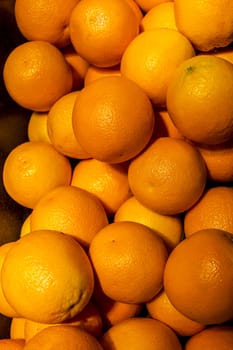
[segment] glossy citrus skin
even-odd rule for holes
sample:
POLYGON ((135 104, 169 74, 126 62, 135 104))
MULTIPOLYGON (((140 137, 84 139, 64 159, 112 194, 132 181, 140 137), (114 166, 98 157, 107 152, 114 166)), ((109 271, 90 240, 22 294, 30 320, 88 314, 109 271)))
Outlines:
POLYGON ((71 237, 60 232, 49 230, 37 230, 19 239, 15 245, 8 252, 3 264, 1 273, 2 279, 2 286, 4 294, 11 305, 22 317, 31 319, 31 320, 44 323, 57 323, 73 317, 77 314, 82 311, 89 301, 93 292, 94 282, 93 271, 89 259, 80 244, 71 237), (56 248, 51 255, 51 247, 56 247, 56 248), (48 302, 44 303, 45 297, 48 302))
POLYGON ((89 250, 89 256, 101 288, 106 295, 114 300, 127 303, 141 303, 149 300, 162 289, 163 271, 168 256, 167 249, 164 242, 158 234, 148 227, 139 223, 129 222, 116 222, 108 225, 97 233, 91 243, 89 250), (144 287, 143 290, 138 286, 143 283, 144 287), (130 285, 126 282, 130 280, 130 285))
POLYGON ((3 74, 5 85, 10 96, 16 103, 25 108, 35 111, 48 111, 54 102, 63 95, 71 91, 72 87, 72 72, 62 53, 53 45, 44 41, 33 40, 22 44, 13 49, 5 61, 3 74))
POLYGON ((176 309, 189 318, 204 325, 213 324, 218 324, 232 319, 233 309, 231 291, 233 280, 232 258, 233 244, 232 234, 218 229, 205 229, 199 231, 182 241, 172 252, 168 258, 164 273, 164 285, 165 291, 170 301, 176 309))

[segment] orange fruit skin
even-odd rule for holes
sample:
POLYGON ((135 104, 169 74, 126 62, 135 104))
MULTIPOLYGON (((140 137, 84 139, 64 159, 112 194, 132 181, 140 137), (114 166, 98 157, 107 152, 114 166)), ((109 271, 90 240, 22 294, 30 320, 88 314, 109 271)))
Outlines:
POLYGON ((112 327, 106 332, 103 335, 100 340, 100 342, 104 349, 112 350, 116 349, 125 350, 132 349, 137 350, 141 349, 154 350, 181 350, 181 345, 177 336, 174 331, 163 323, 157 320, 152 319, 143 317, 137 318, 131 318, 123 321, 112 327))
POLYGON ((82 160, 74 167, 72 175, 71 184, 73 186, 81 188, 88 191, 96 196, 100 200, 108 215, 113 215, 117 210, 123 202, 131 196, 131 192, 129 187, 128 178, 128 164, 123 163, 117 164, 111 164, 104 162, 99 161, 95 159, 89 159, 87 160, 82 160))
POLYGON ((25 335, 24 331, 25 321, 27 321, 23 318, 21 317, 13 317, 11 321, 10 328, 10 338, 13 339, 25 339, 25 335))
POLYGON ((223 230, 229 232, 233 234, 233 187, 227 186, 216 186, 206 189, 199 201, 191 208, 185 213, 184 220, 184 230, 186 237, 188 237, 198 231, 202 229, 207 229, 211 228, 223 230))
POLYGON ((229 183, 233 181, 233 139, 230 139, 228 142, 217 145, 208 145, 210 146, 202 145, 197 145, 198 148, 202 156, 205 161, 207 169, 207 175, 209 180, 219 183, 229 183))
POLYGON ((207 229, 199 231, 182 241, 171 253, 168 258, 164 273, 164 289, 170 301, 177 310, 189 318, 204 325, 219 324, 232 319, 233 315, 232 289, 233 283, 233 264, 232 260, 233 246, 233 235, 225 231, 214 229, 207 229))
POLYGON ((179 31, 180 31, 192 42, 196 49, 203 51, 208 51, 215 48, 221 47, 225 47, 233 41, 233 5, 232 1, 226 0, 218 0, 214 2, 210 0, 204 1, 199 1, 193 0, 189 1, 181 0, 174 0, 176 23, 179 31))
POLYGON ((54 147, 62 154, 68 157, 78 159, 86 159, 90 157, 82 148, 78 142, 76 138, 73 130, 72 121, 72 117, 73 107, 75 102, 79 95, 79 91, 73 91, 64 95, 56 101, 50 109, 48 113, 47 122, 47 129, 48 135, 54 147))
POLYGON ((71 41, 74 47, 79 54, 90 63, 99 67, 110 67, 119 64, 124 51, 130 42, 139 33, 139 24, 138 13, 136 13, 135 9, 129 1, 121 0, 112 0, 110 3, 103 0, 86 0, 85 2, 81 1, 78 3, 72 12, 70 20, 70 35, 71 41))
POLYGON ((152 300, 146 303, 146 307, 150 316, 155 319, 156 319, 166 324, 176 332, 180 336, 189 337, 199 332, 205 328, 205 326, 188 318, 181 313, 172 305, 163 289, 159 294, 155 296, 152 300))
POLYGON ((168 87, 166 99, 167 110, 171 118, 175 125, 185 137, 195 142, 210 145, 214 145, 229 141, 232 137, 233 129, 233 119, 232 115, 233 105, 233 88, 232 84, 233 74, 233 65, 225 59, 219 57, 208 55, 198 55, 186 60, 178 67, 168 87))
POLYGON ((38 333, 25 344, 24 350, 37 350, 41 349, 46 350, 53 350, 51 349, 62 350, 66 349, 73 350, 103 350, 103 348, 95 337, 78 327, 73 326, 57 325, 59 326, 48 327, 42 330, 38 333))
POLYGON ((7 300, 22 317, 36 322, 47 323, 58 323, 73 317, 83 310, 90 300, 94 287, 94 281, 93 270, 89 260, 85 252, 79 243, 70 236, 57 231, 47 230, 38 230, 26 235, 18 240, 14 246, 8 252, 3 264, 1 272, 3 292, 7 300), (53 248, 53 254, 50 253, 53 248))
POLYGON ((62 53, 53 45, 44 41, 38 41, 34 41, 26 42, 13 49, 8 56, 5 62, 3 71, 4 81, 7 90, 12 99, 18 104, 27 109, 44 112, 49 110, 52 105, 58 98, 71 91, 72 87, 72 72, 62 53))
POLYGON ((185 211, 195 204, 202 194, 206 184, 206 170, 204 162, 200 154, 197 149, 187 142, 181 139, 177 139, 170 137, 162 137, 157 139, 150 145, 139 155, 132 160, 129 166, 128 177, 131 190, 137 200, 150 209, 155 211, 160 214, 167 215, 175 215, 185 211))
POLYGON ((47 124, 48 112, 32 112, 28 123, 28 127, 27 132, 29 141, 39 141, 51 143, 51 141, 48 135, 47 124))
POLYGON ((101 78, 114 75, 119 76, 121 75, 119 65, 107 68, 102 68, 91 65, 90 65, 86 73, 84 80, 84 86, 85 86, 98 79, 101 78))
POLYGON ((218 326, 213 326, 206 329, 188 339, 185 345, 184 350, 198 350, 202 348, 206 350, 219 350, 217 349, 231 350, 233 347, 233 328, 232 326, 222 325, 216 325, 218 326))
POLYGON ((184 138, 183 136, 174 124, 167 110, 165 109, 158 109, 156 110, 155 111, 155 119, 156 127, 154 128, 154 132, 152 136, 151 143, 156 139, 160 137, 169 137, 185 139, 184 138))
POLYGON ((74 132, 78 141, 83 148, 91 157, 104 162, 113 163, 118 163, 126 161, 132 158, 142 151, 148 143, 152 135, 155 121, 152 105, 148 97, 142 89, 135 83, 125 78, 118 76, 112 76, 99 79, 88 85, 81 91, 73 109, 73 126, 74 132))
POLYGON ((141 224, 132 222, 116 222, 108 225, 97 233, 91 243, 89 250, 89 256, 93 266, 100 287, 107 296, 114 300, 126 303, 141 303, 147 301, 159 292, 162 287, 163 272, 168 253, 164 242, 159 235, 149 228, 141 224), (143 283, 143 289, 139 288, 143 283), (130 285, 126 282, 131 281, 130 285))
POLYGON ((166 106, 166 95, 168 85, 177 67, 185 60, 194 56, 195 52, 189 40, 182 34, 176 30, 165 28, 158 28, 142 32, 133 39, 126 48, 122 57, 120 67, 122 76, 123 76, 137 83, 147 94, 155 106, 166 106))
POLYGON ((140 7, 143 11, 147 13, 150 10, 154 7, 162 3, 164 3, 169 1, 171 0, 135 0, 135 1, 140 7))
POLYGON ((30 222, 31 231, 46 229, 60 231, 73 237, 78 240, 83 247, 88 248, 92 240, 99 230, 106 226, 108 223, 108 218, 103 206, 97 197, 86 190, 73 186, 59 186, 42 197, 35 207, 31 214, 31 224, 30 222))
POLYGON ((157 234, 159 234, 166 244, 169 252, 179 243, 183 236, 183 221, 180 215, 162 215, 146 207, 139 202, 135 197, 136 196, 132 196, 124 202, 118 209, 115 213, 114 218, 114 222, 125 221, 131 221, 140 223, 145 225, 156 231, 157 234))
POLYGON ((66 46, 70 43, 69 28, 69 22, 71 13, 73 9, 80 0, 69 0, 64 3, 62 0, 54 0, 50 1, 44 0, 35 1, 31 0, 16 0, 15 5, 14 12, 18 28, 27 40, 41 40, 49 42, 58 47, 62 47, 66 46))
POLYGON ((174 11, 174 1, 167 1, 159 4, 151 8, 144 16, 141 21, 140 26, 140 27, 142 31, 153 30, 157 28, 166 28, 170 29, 177 30, 174 11))
POLYGON ((11 151, 5 161, 3 171, 3 180, 5 188, 9 195, 19 204, 29 208, 33 208, 41 197, 46 194, 50 190, 61 185, 68 185, 70 184, 72 172, 71 165, 68 159, 54 148, 51 144, 43 142, 30 141, 17 145, 12 151, 11 151))
POLYGON ((0 339, 0 349, 3 350, 24 350, 25 340, 21 339, 0 339))
POLYGON ((100 315, 99 311, 93 302, 89 302, 85 308, 79 313, 74 317, 68 320, 61 323, 55 324, 50 324, 35 322, 26 318, 24 326, 25 341, 28 342, 29 340, 43 329, 49 327, 56 325, 74 326, 82 329, 96 337, 99 337, 102 333, 102 319, 100 315))

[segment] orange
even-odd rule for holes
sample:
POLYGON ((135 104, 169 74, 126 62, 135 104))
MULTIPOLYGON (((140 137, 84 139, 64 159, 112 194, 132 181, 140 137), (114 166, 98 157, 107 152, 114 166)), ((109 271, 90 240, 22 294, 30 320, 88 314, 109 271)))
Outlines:
POLYGON ((162 3, 164 3, 169 1, 171 0, 135 0, 135 1, 140 7, 144 12, 147 12, 154 7, 162 3))
POLYGON ((204 329, 204 325, 203 325, 188 318, 181 313, 172 305, 163 289, 159 294, 155 296, 152 300, 146 303, 146 307, 150 316, 155 319, 159 320, 167 325, 172 329, 180 336, 185 336, 183 337, 191 336, 199 332, 204 329))
POLYGON ((31 212, 24 220, 21 226, 20 235, 20 237, 24 236, 26 234, 30 233, 31 229, 31 212))
POLYGON ((184 137, 176 127, 173 122, 167 110, 165 109, 158 109, 155 111, 156 123, 156 128, 154 128, 154 133, 152 137, 152 141, 153 140, 160 137, 165 137, 169 136, 170 137, 179 138, 183 139, 184 137))
POLYGON ((233 250, 233 235, 225 231, 214 229, 203 229, 185 239, 177 246, 173 250, 169 256, 165 267, 164 276, 164 288, 169 300, 176 309, 187 317, 195 321, 205 325, 222 323, 232 319, 233 315, 232 289, 233 285, 233 262, 232 258, 233 250))
POLYGON ((93 238, 98 231, 108 224, 108 219, 105 211, 101 203, 97 197, 86 190, 72 186, 59 186, 42 197, 33 210, 31 216, 31 230, 46 229, 61 231, 62 232, 72 236, 78 240, 83 246, 88 247, 93 238))
POLYGON ((41 40, 49 42, 59 47, 64 47, 70 43, 69 28, 69 22, 71 13, 73 9, 80 0, 69 0, 65 2, 61 0, 49 0, 51 1, 43 0, 36 1, 30 0, 15 0, 15 15, 17 26, 26 39, 31 40, 41 40))
POLYGON ((225 47, 233 41, 233 5, 232 1, 226 0, 217 0, 213 2, 212 0, 200 1, 192 0, 188 1, 184 0, 174 0, 175 8, 175 16, 178 29, 180 31, 192 42, 196 49, 203 51, 208 51, 217 47, 225 47))
MULTIPOLYGON (((10 317, 18 317, 19 315, 12 306, 8 303, 7 299, 6 299, 2 289, 2 285, 0 283, 0 313, 5 316, 10 317)), ((0 245, 0 272, 5 259, 5 258, 8 252, 15 244, 15 242, 14 241, 0 245)))
POLYGON ((86 0, 78 3, 72 12, 69 25, 70 27, 70 36, 72 44, 77 52, 89 63, 99 67, 110 67, 119 64, 123 53, 130 42, 139 32, 139 18, 134 6, 132 5, 132 1, 118 0, 112 0, 111 2, 107 2, 104 0, 86 0))
POLYGON ((139 23, 139 25, 143 17, 143 15, 144 15, 142 10, 136 2, 135 0, 126 0, 126 2, 127 2, 130 7, 131 5, 131 7, 135 14, 138 19, 139 23))
POLYGON ((162 28, 166 28, 170 29, 177 30, 174 11, 174 1, 167 1, 159 4, 153 7, 146 13, 141 21, 141 22, 140 26, 142 31, 155 30, 153 29, 162 28))
POLYGON ((73 91, 63 96, 55 102, 51 108, 48 113, 47 122, 47 128, 49 137, 52 143, 57 150, 64 155, 73 158, 82 159, 89 158, 89 156, 82 148, 78 142, 74 134, 72 123, 72 113, 75 102, 79 95, 79 91, 73 91))
POLYGON ((160 214, 167 215, 175 215, 184 212, 194 205, 203 193, 206 183, 206 170, 204 161, 196 148, 184 140, 168 137, 162 137, 157 139, 143 152, 131 161, 129 166, 128 177, 130 188, 137 200, 150 209, 160 214))
POLYGON ((53 103, 62 96, 72 90, 72 72, 62 53, 53 45, 44 41, 35 41, 22 43, 12 50, 5 61, 3 72, 5 86, 12 99, 18 104, 27 109, 44 112, 49 110, 53 103))
POLYGON ((138 303, 125 303, 118 301, 116 301, 110 298, 105 294, 103 293, 97 281, 94 289, 93 298, 94 302, 97 306, 101 315, 102 320, 103 324, 103 330, 107 330, 112 326, 126 319, 134 317, 139 316, 144 304, 138 303))
POLYGON ((224 230, 229 232, 233 234, 233 187, 229 186, 215 186, 206 189, 199 201, 191 208, 185 213, 184 220, 184 230, 187 237, 202 229, 207 229, 211 228, 224 230))
POLYGON ((200 54, 212 55, 225 59, 231 63, 233 63, 233 47, 232 45, 228 45, 227 47, 215 49, 207 52, 200 52, 200 54))
POLYGON ((151 138, 154 126, 154 114, 151 102, 145 92, 135 83, 125 78, 118 76, 109 76, 97 80, 86 86, 80 93, 73 110, 73 128, 78 141, 85 151, 91 155, 91 157, 101 161, 112 163, 118 163, 126 161, 137 155, 147 144, 151 138))
POLYGON ((3 350, 22 350, 24 349, 25 341, 22 339, 0 339, 0 349, 3 350))
POLYGON ((74 168, 72 174, 71 185, 81 188, 88 191, 98 197, 105 209, 108 215, 113 215, 123 202, 131 196, 131 192, 129 187, 128 178, 128 164, 123 163, 117 164, 111 164, 104 162, 99 161, 95 159, 81 160, 74 168))
POLYGON ((104 68, 96 67, 92 65, 90 65, 86 73, 84 80, 84 84, 85 86, 98 79, 101 78, 108 76, 112 76, 112 75, 116 76, 120 76, 121 74, 119 65, 107 68, 104 68))
POLYGON ((148 318, 142 317, 137 318, 131 318, 123 321, 112 327, 104 334, 100 340, 100 342, 103 346, 104 349, 113 350, 117 349, 122 350, 134 349, 135 350, 143 349, 150 350, 181 350, 181 345, 178 338, 175 333, 166 325, 159 321, 148 318))
POLYGON ((47 230, 39 230, 30 233, 19 239, 15 245, 9 250, 3 264, 1 272, 2 285, 3 291, 7 300, 18 313, 24 318, 43 323, 57 323, 73 317, 83 310, 90 300, 93 292, 94 284, 93 271, 89 259, 80 244, 70 236, 57 231, 47 230))
MULTIPOLYGON (((63 325, 74 326, 83 329, 89 333, 96 337, 100 336, 102 332, 102 320, 99 312, 96 306, 90 301, 85 308, 73 318, 56 325, 63 325)), ((24 328, 25 338, 26 342, 43 329, 49 327, 53 326, 56 324, 51 324, 41 323, 26 319, 24 328)))
POLYGON ((10 338, 13 339, 25 339, 24 329, 25 325, 26 319, 19 317, 14 317, 11 319, 10 328, 10 338))
POLYGON ((183 235, 183 223, 182 218, 178 215, 163 215, 156 212, 146 207, 133 196, 132 196, 124 202, 115 213, 114 218, 114 222, 125 221, 131 221, 140 223, 156 231, 157 234, 159 234, 166 244, 169 251, 173 249, 180 241, 183 235))
POLYGON ((223 143, 219 145, 197 145, 198 148, 206 164, 207 170, 208 179, 214 182, 221 183, 233 182, 233 139, 231 139, 227 142, 223 143))
POLYGON ((71 165, 68 159, 59 152, 49 143, 32 141, 28 141, 17 146, 11 151, 5 161, 3 171, 3 179, 5 188, 8 193, 15 201, 24 206, 29 208, 33 208, 40 198, 50 190, 60 185, 68 185, 71 180, 71 165))
POLYGON ((188 339, 185 345, 185 350, 198 350, 202 348, 206 350, 220 350, 218 349, 231 350, 233 347, 233 328, 232 326, 220 325, 216 325, 218 326, 214 326, 204 329, 204 330, 188 339))
POLYGON ((86 60, 81 57, 74 49, 72 45, 70 45, 63 48, 62 51, 63 54, 65 59, 68 63, 70 65, 73 77, 73 83, 72 90, 78 90, 82 88, 84 84, 84 79, 88 70, 89 64, 86 60))
POLYGON ((103 350, 103 349, 95 337, 83 330, 77 327, 71 326, 59 325, 57 326, 49 327, 42 330, 38 333, 25 344, 24 350, 54 350, 52 349, 61 350, 65 350, 63 349, 72 350, 103 350))
POLYGON ((169 84, 167 92, 167 109, 170 116, 176 126, 185 137, 196 142, 206 144, 219 144, 227 141, 232 138, 233 128, 233 120, 232 116, 233 104, 233 87, 232 83, 233 77, 233 64, 222 58, 208 55, 199 55, 186 60, 178 67, 175 74, 169 84))
POLYGON ((51 143, 51 141, 48 135, 47 125, 48 113, 49 112, 32 112, 28 124, 28 128, 27 133, 28 131, 28 137, 29 141, 38 141, 51 143))
POLYGON ((141 33, 131 41, 125 50, 121 62, 121 75, 137 83, 147 94, 155 105, 165 106, 167 87, 177 67, 185 60, 194 56, 195 54, 193 47, 187 38, 182 34, 176 30, 165 28, 157 28, 153 30, 147 31, 141 33))
POLYGON ((116 222, 106 226, 95 235, 90 245, 89 252, 89 256, 95 272, 97 280, 104 293, 110 298, 114 300, 126 303, 142 303, 148 301, 159 292, 162 287, 163 273, 168 253, 164 241, 150 228, 138 223, 132 222, 116 222))

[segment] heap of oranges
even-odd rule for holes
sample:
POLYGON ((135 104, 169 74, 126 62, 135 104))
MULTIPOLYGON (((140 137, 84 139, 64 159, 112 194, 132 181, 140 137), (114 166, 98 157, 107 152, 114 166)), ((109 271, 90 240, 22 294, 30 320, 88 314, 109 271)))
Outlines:
POLYGON ((87 0, 49 1, 16 0, 14 10, 17 25, 25 40, 11 51, 4 63, 3 76, 6 89, 11 99, 21 107, 32 112, 28 122, 28 140, 18 145, 8 154, 4 164, 2 176, 6 192, 18 204, 28 209, 29 214, 23 223, 17 239, 0 247, 0 313, 11 319, 10 336, 0 340, 0 349, 39 350, 63 349, 72 350, 162 350, 233 349, 233 64, 233 3, 227 0, 198 2, 194 0, 87 0))

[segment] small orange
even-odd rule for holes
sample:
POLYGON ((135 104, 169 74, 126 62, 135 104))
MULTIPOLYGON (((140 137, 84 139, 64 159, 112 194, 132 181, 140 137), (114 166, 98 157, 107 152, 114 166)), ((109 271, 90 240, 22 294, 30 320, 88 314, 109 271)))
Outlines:
POLYGON ((12 50, 5 61, 3 72, 5 86, 12 99, 18 104, 27 109, 44 112, 49 110, 53 103, 63 95, 71 91, 72 87, 72 73, 70 68, 63 55, 58 48, 48 42, 35 40, 21 44, 12 50))
POLYGON ((85 0, 78 3, 72 12, 70 20, 70 35, 72 44, 77 52, 86 60, 91 64, 100 67, 110 67, 119 64, 124 51, 132 39, 137 36, 139 29, 139 18, 134 6, 133 6, 129 0, 111 0, 111 2, 107 2, 104 0, 85 0))
POLYGON ((120 76, 121 75, 120 71, 120 67, 119 65, 107 68, 104 68, 96 67, 92 65, 90 65, 86 73, 84 80, 84 84, 85 86, 98 79, 101 78, 108 76, 112 76, 112 75, 116 76, 120 76))
POLYGON ((52 144, 59 152, 66 156, 73 158, 81 159, 85 159, 90 157, 82 148, 76 138, 73 130, 72 121, 72 115, 73 109, 75 102, 79 95, 79 91, 73 91, 63 96, 56 101, 50 109, 48 113, 47 122, 47 131, 52 144))
POLYGON ((216 1, 208 0, 203 1, 189 0, 190 1, 182 0, 174 0, 176 23, 179 31, 181 31, 193 44, 198 51, 208 51, 215 48, 221 47, 225 47, 233 41, 233 2, 228 0, 214 0, 216 1))
POLYGON ((162 286, 163 273, 168 253, 164 241, 150 228, 138 223, 132 222, 115 222, 106 226, 97 233, 90 244, 89 255, 92 264, 100 287, 107 296, 114 300, 126 303, 141 303, 149 300, 161 290, 162 286))
POLYGON ((56 325, 60 325, 73 326, 83 329, 94 336, 99 337, 102 333, 102 320, 99 311, 93 302, 89 302, 85 308, 79 313, 74 317, 62 323, 54 324, 49 324, 36 322, 28 319, 25 320, 24 329, 25 338, 26 342, 43 329, 49 327, 56 325))
POLYGON ((191 208, 185 213, 184 220, 184 229, 186 237, 187 237, 202 229, 207 229, 211 228, 224 230, 229 232, 233 234, 233 187, 229 186, 215 186, 206 189, 203 194, 199 201, 191 208))
POLYGON ((233 130, 233 119, 232 115, 233 105, 233 64, 222 58, 209 55, 198 55, 184 61, 177 69, 169 84, 167 92, 167 109, 169 114, 175 125, 186 138, 199 143, 208 144, 218 144, 226 142, 232 138, 233 130))
POLYGON ((24 350, 25 340, 21 339, 0 339, 0 349, 3 350, 24 350))
POLYGON ((156 28, 156 29, 142 32, 132 40, 124 51, 121 62, 121 75, 137 83, 147 94, 155 105, 160 106, 165 106, 166 100, 166 94, 168 85, 177 67, 185 60, 194 56, 195 54, 194 50, 189 40, 182 34, 176 30, 165 28, 156 28))
POLYGON ((27 129, 28 137, 29 141, 38 141, 51 143, 51 141, 48 135, 47 125, 48 113, 49 112, 32 112, 28 124, 28 131, 27 129))
POLYGON ((78 327, 72 326, 60 325, 56 325, 58 326, 48 327, 42 330, 29 340, 25 345, 24 350, 54 350, 52 349, 61 350, 67 349, 72 350, 103 350, 100 344, 96 338, 87 332, 78 327))
POLYGON ((169 1, 171 0, 135 0, 135 1, 144 12, 146 13, 154 7, 162 3, 164 3, 169 1))
POLYGON ((83 148, 91 157, 101 161, 112 163, 118 163, 126 161, 137 155, 147 144, 151 138, 154 126, 154 114, 151 102, 145 92, 135 83, 127 79, 120 76, 110 76, 96 80, 82 89, 74 106, 73 113, 73 128, 78 141, 83 148))
POLYGON ((142 31, 155 30, 153 29, 162 28, 166 28, 170 29, 177 30, 174 11, 174 1, 167 1, 159 4, 151 8, 144 16, 141 21, 140 26, 142 31))
MULTIPOLYGON (((2 284, 0 284, 0 313, 5 316, 10 317, 19 317, 19 315, 16 311, 8 302, 6 298, 2 289, 2 284)), ((0 271, 1 271, 5 258, 9 250, 15 245, 15 241, 11 241, 13 242, 6 243, 1 245, 0 248, 0 271)), ((1 346, 0 348, 1 350, 1 346)))
POLYGON ((164 276, 164 290, 173 306, 180 312, 189 318, 204 325, 219 324, 233 319, 233 303, 232 299, 233 277, 233 262, 232 258, 233 250, 233 235, 225 231, 214 229, 205 229, 197 232, 184 240, 178 245, 173 250, 169 256, 165 267, 164 276))
POLYGON ((79 90, 83 87, 84 83, 84 79, 88 70, 89 66, 89 63, 77 53, 74 49, 72 45, 70 45, 63 48, 62 51, 63 54, 65 59, 68 63, 70 65, 73 77, 73 82, 72 89, 73 91, 78 90, 79 90))
POLYGON ((163 289, 159 294, 155 296, 152 300, 146 303, 146 307, 150 316, 155 319, 156 319, 166 324, 176 332, 180 336, 185 336, 183 337, 191 336, 201 331, 205 326, 188 318, 181 313, 172 305, 163 289))
POLYGON ((75 237, 84 247, 88 247, 93 238, 97 232, 108 224, 108 219, 102 204, 96 196, 85 190, 74 186, 60 186, 50 191, 42 197, 33 210, 31 214, 31 231, 43 229, 56 230, 75 237))
POLYGON ((29 208, 33 208, 40 198, 50 190, 60 185, 66 185, 70 184, 72 172, 71 165, 68 159, 59 152, 49 143, 32 141, 28 141, 17 146, 11 151, 5 161, 3 171, 3 179, 5 188, 8 193, 15 201, 24 206, 29 208))
POLYGON ((79 243, 70 236, 57 231, 47 230, 38 230, 30 233, 20 238, 17 242, 8 252, 5 258, 1 271, 2 286, 5 297, 15 310, 20 315, 24 318, 43 323, 58 323, 73 317, 83 310, 90 300, 93 292, 94 284, 93 270, 90 262, 85 252, 79 243))
POLYGON ((131 221, 140 223, 145 225, 156 231, 157 234, 159 234, 166 244, 169 251, 173 249, 180 241, 183 235, 183 222, 181 216, 177 215, 163 215, 156 212, 146 207, 133 196, 128 199, 119 207, 114 216, 114 222, 125 221, 131 221))
POLYGON ((80 161, 74 168, 71 181, 71 185, 81 188, 88 191, 98 197, 105 209, 108 215, 113 215, 117 210, 123 202, 131 196, 131 192, 129 187, 128 178, 128 164, 123 163, 117 164, 111 164, 104 162, 99 161, 95 159, 88 159, 80 161))
POLYGON ((104 349, 113 350, 117 349, 122 350, 129 350, 127 349, 139 350, 143 349, 150 350, 182 350, 181 345, 178 338, 173 330, 163 323, 157 320, 149 318, 141 317, 136 318, 131 318, 123 321, 110 328, 107 332, 104 333, 100 340, 100 342, 104 349))
POLYGON ((188 339, 185 345, 184 350, 198 350, 202 348, 202 349, 209 350, 220 350, 218 349, 231 350, 233 347, 233 328, 232 326, 222 325, 214 325, 216 326, 209 327, 203 330, 199 333, 195 335, 188 339))
POLYGON ((138 316, 142 310, 144 304, 140 303, 125 303, 111 299, 105 294, 103 292, 98 283, 96 281, 93 295, 93 299, 99 310, 103 323, 103 329, 105 331, 114 325, 126 319, 138 316))
POLYGON ((204 161, 196 148, 184 140, 170 137, 162 137, 157 139, 143 152, 132 160, 129 166, 128 177, 131 190, 137 200, 150 209, 160 214, 167 215, 175 215, 184 212, 194 205, 203 193, 206 183, 206 169, 204 161))
POLYGON ((21 226, 20 235, 20 237, 24 236, 26 234, 30 233, 31 229, 31 221, 30 223, 31 217, 31 213, 27 215, 23 222, 21 226))
POLYGON ((222 183, 229 183, 233 181, 233 138, 226 142, 219 145, 197 145, 198 148, 206 164, 207 170, 207 174, 208 178, 213 182, 222 183))
POLYGON ((65 2, 62 0, 49 0, 51 1, 43 0, 36 1, 30 0, 16 0, 15 3, 15 12, 14 10, 17 26, 18 28, 27 40, 40 40, 47 41, 59 47, 64 47, 70 43, 69 28, 69 22, 71 13, 73 9, 80 0, 69 0, 65 2))
POLYGON ((21 317, 14 317, 11 319, 10 328, 10 338, 13 339, 25 339, 25 335, 24 330, 26 319, 21 317))

